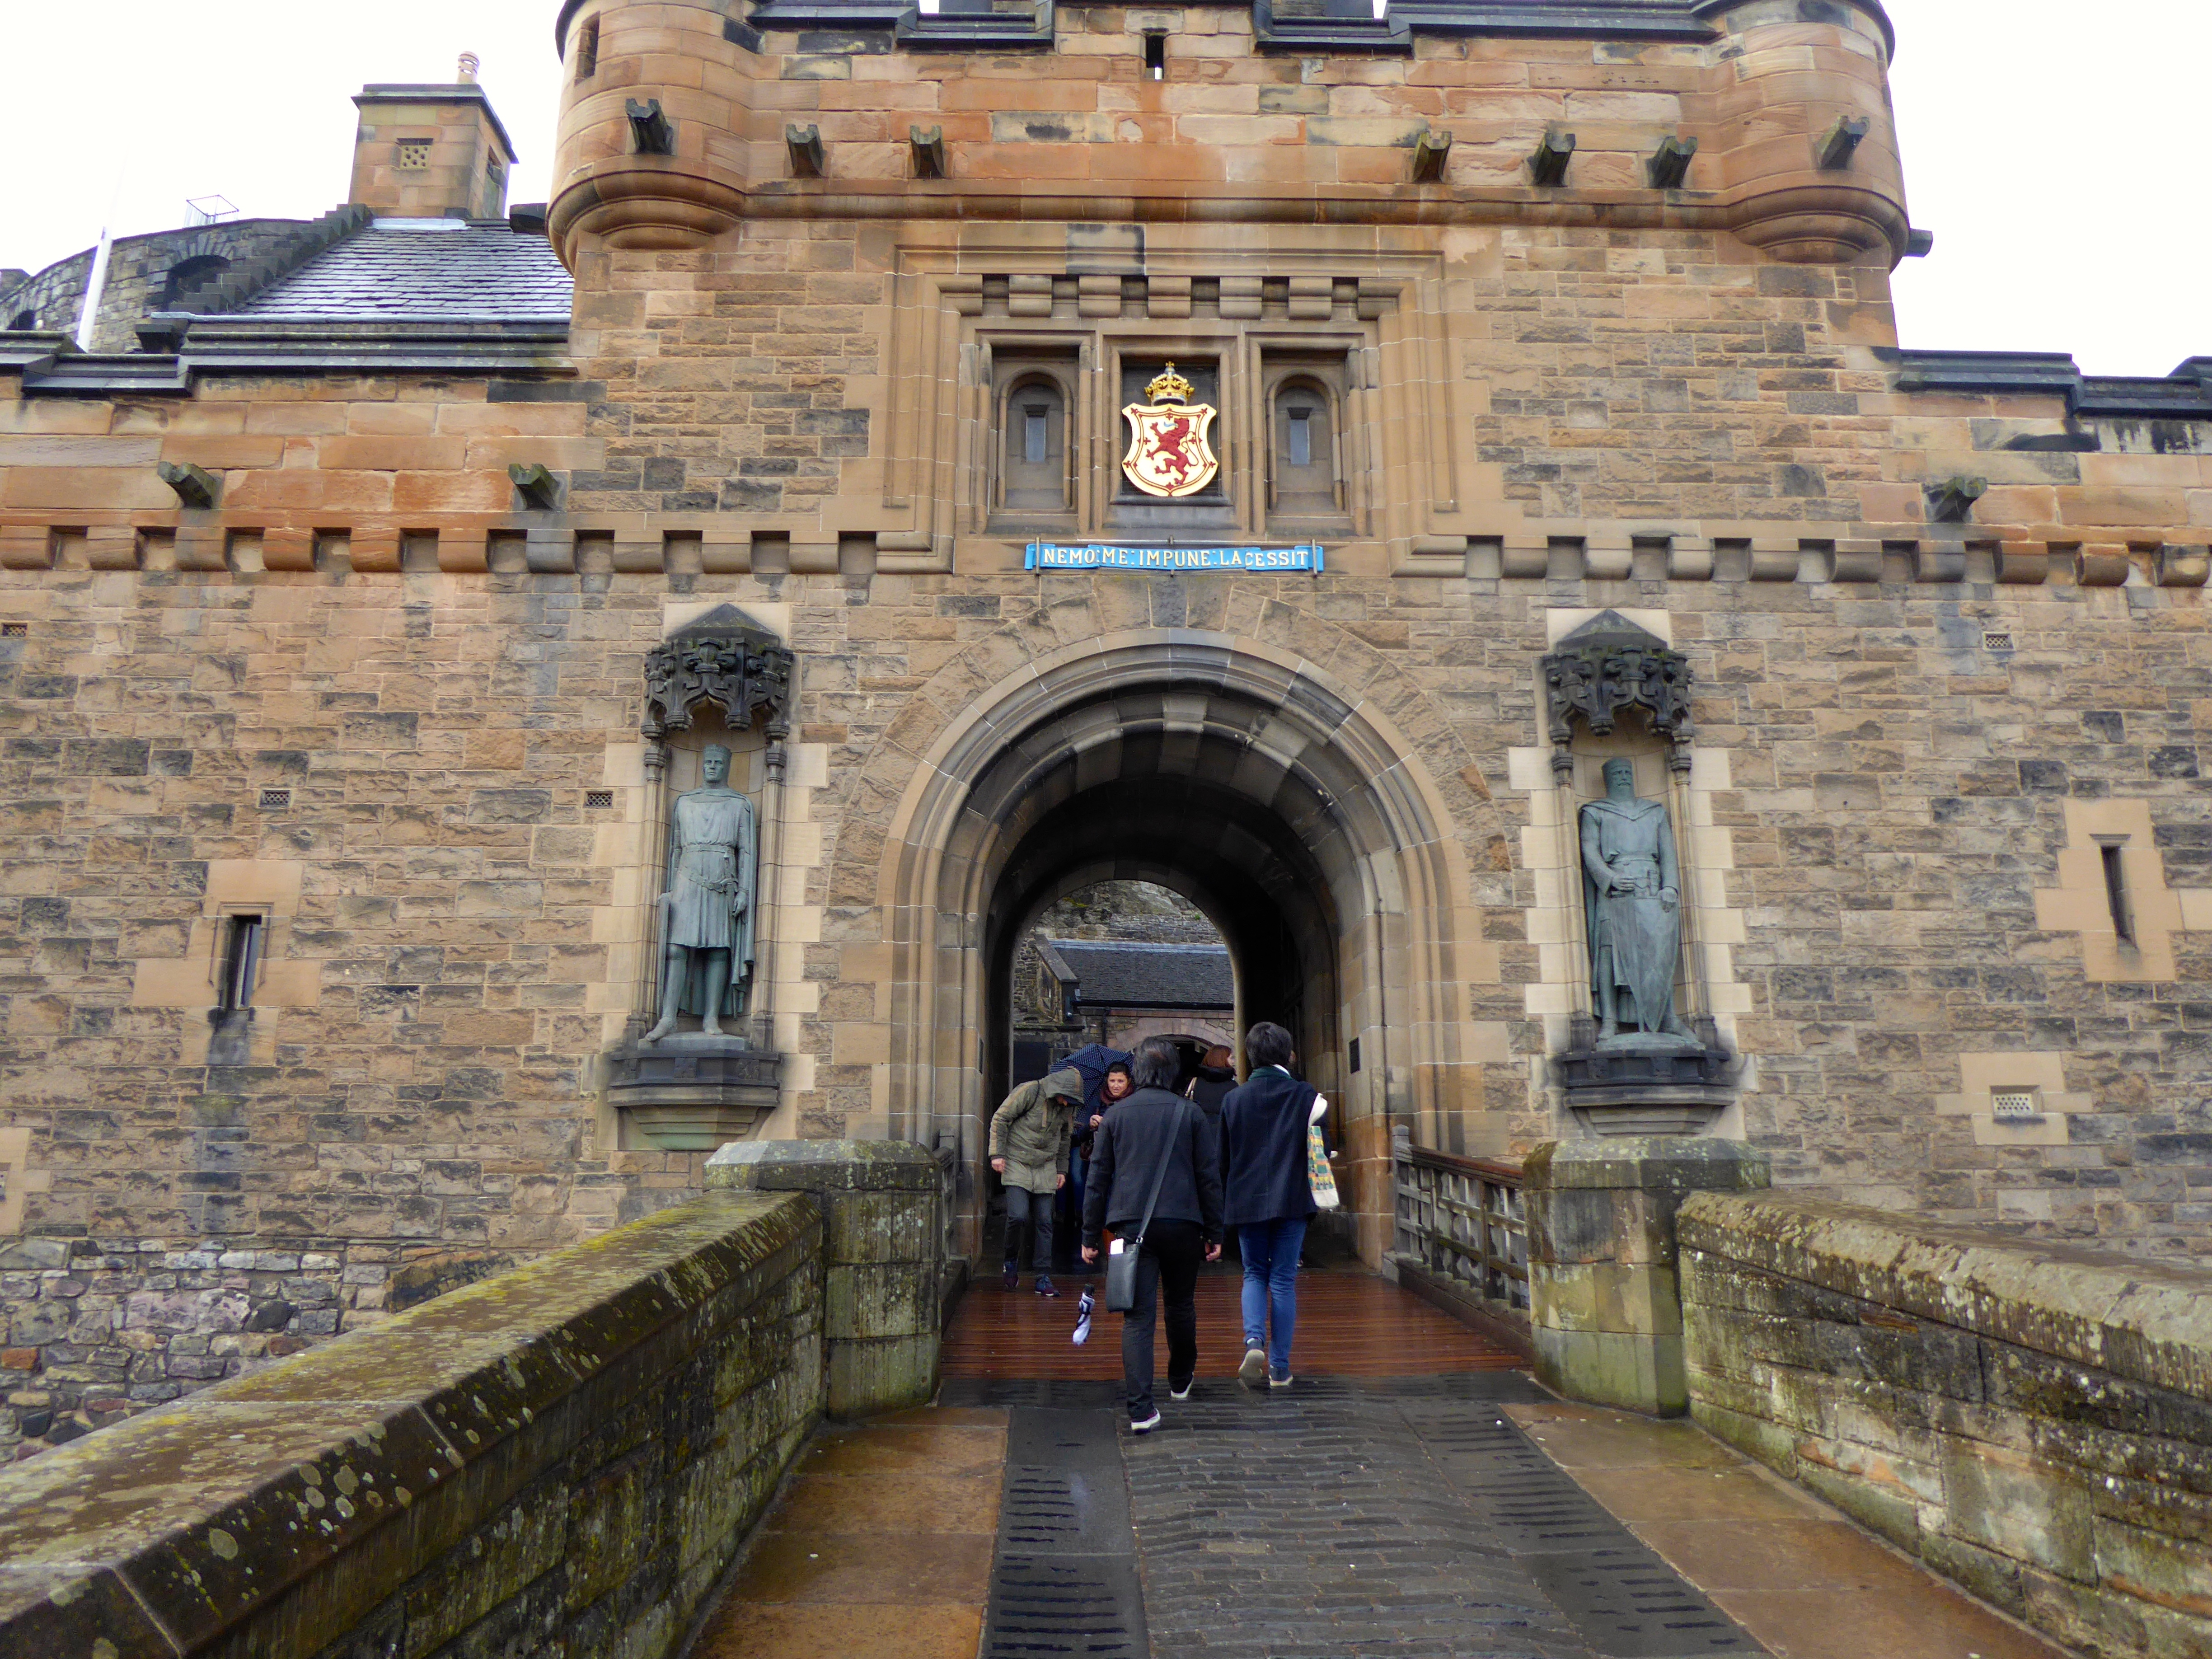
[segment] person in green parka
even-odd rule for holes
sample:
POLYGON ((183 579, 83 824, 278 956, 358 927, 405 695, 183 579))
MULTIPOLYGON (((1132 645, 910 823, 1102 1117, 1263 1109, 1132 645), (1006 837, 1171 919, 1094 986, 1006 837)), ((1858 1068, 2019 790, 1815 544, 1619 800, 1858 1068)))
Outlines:
POLYGON ((1075 1112, 1084 1092, 1081 1073, 1066 1066, 1038 1080, 1018 1085, 993 1115, 989 1133, 990 1164, 1004 1179, 1007 1206, 1003 1283, 1009 1291, 1018 1287, 1022 1231, 1033 1232, 1037 1295, 1054 1297, 1060 1294, 1050 1279, 1054 1233, 1054 1194, 1065 1182, 1075 1112))

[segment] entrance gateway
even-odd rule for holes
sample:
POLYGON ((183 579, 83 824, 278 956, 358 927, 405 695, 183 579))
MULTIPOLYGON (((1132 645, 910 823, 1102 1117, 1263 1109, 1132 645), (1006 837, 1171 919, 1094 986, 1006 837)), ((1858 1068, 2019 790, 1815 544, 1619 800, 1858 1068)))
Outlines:
POLYGON ((895 972, 913 985, 909 1038, 892 1049, 892 1133, 927 1141, 948 1129, 972 1146, 1006 1087, 1009 975, 1015 944, 1046 904, 1103 879, 1146 879, 1186 895, 1218 925, 1237 963, 1237 1023, 1272 1017, 1294 1031, 1310 1079, 1340 1103, 1362 1248, 1370 1255, 1384 1246, 1391 1120, 1417 1120, 1433 1136, 1478 1097, 1453 1007, 1481 945, 1463 940, 1465 869, 1442 835, 1442 805, 1380 708, 1359 708, 1325 672, 1267 642, 1190 628, 1135 630, 1061 650, 984 692, 932 749, 892 823, 884 901, 889 913, 915 923, 893 939, 895 972), (1360 1071, 1346 1066, 1352 1039, 1359 1040, 1360 1071))
POLYGON ((12 1352, 50 1398, 0 1419, 84 1428, 170 1390, 696 1194, 722 1142, 895 1137, 951 1149, 972 1249, 1017 939, 1054 896, 1109 876, 1158 881, 1200 905, 1233 950, 1238 1019, 1279 1018, 1341 1115, 1352 1224, 1370 1265, 1392 1246, 1393 1148, 1480 1159, 1626 1129, 1748 1141, 1820 1195, 2176 1256, 2203 1254, 2205 1050, 2191 1012, 2212 935, 2203 634, 2212 373, 2084 378, 2065 357, 1900 350, 1889 281, 1916 236, 1886 86, 1893 32, 1876 0, 1405 0, 1349 5, 567 0, 556 17, 561 95, 548 204, 501 216, 513 144, 475 81, 365 90, 348 206, 311 224, 246 221, 118 242, 84 354, 52 308, 88 291, 93 254, 0 288, 0 765, 10 825, 0 908, 0 1234, 46 1274, 0 1283, 12 1352), (187 1242, 247 1281, 174 1304, 161 1263, 187 1242), (107 1312, 144 1295, 161 1320, 126 1346, 107 1312))

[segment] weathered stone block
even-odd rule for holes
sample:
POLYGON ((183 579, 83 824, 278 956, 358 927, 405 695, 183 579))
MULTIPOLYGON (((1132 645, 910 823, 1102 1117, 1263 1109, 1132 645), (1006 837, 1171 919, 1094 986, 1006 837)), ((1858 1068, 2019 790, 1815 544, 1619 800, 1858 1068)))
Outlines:
POLYGON ((1686 1408, 1687 1385, 1682 1371, 1681 1305, 1675 1273, 1674 1212, 1686 1194, 1702 1188, 1736 1190, 1765 1184, 1764 1156, 1733 1142, 1680 1137, 1547 1143, 1526 1164, 1532 1323, 1539 1377, 1569 1396, 1674 1415, 1686 1408), (1638 1342, 1647 1349, 1639 1359, 1628 1357, 1638 1342))
POLYGON ((835 1344, 831 1346, 826 1412, 833 1417, 851 1418, 924 1403, 934 1395, 937 1387, 939 1346, 934 1332, 926 1334, 835 1344))
POLYGON ((903 1264, 835 1266, 825 1275, 825 1334, 832 1345, 853 1338, 902 1337, 938 1330, 936 1270, 903 1264))
POLYGON ((722 1146, 708 1159, 705 1181, 709 1188, 763 1191, 937 1191, 939 1176, 934 1156, 925 1148, 905 1142, 839 1140, 739 1141, 722 1146))
POLYGON ((927 1194, 886 1191, 828 1194, 824 1206, 825 1261, 831 1264, 905 1262, 933 1263, 941 1246, 935 1182, 927 1194))

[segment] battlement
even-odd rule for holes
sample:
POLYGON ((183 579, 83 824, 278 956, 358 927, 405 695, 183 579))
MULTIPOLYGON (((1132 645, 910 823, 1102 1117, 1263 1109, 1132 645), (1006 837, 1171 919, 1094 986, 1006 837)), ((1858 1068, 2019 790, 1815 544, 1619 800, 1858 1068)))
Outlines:
POLYGON ((1389 5, 1363 0, 1148 8, 1003 0, 893 15, 888 5, 772 0, 741 25, 712 8, 591 0, 565 11, 560 33, 567 73, 550 228, 569 264, 595 239, 614 248, 702 246, 748 217, 976 218, 1395 224, 1503 223, 1716 230, 1784 262, 1896 264, 1912 241, 1885 79, 1893 41, 1886 15, 1873 3, 1389 5))

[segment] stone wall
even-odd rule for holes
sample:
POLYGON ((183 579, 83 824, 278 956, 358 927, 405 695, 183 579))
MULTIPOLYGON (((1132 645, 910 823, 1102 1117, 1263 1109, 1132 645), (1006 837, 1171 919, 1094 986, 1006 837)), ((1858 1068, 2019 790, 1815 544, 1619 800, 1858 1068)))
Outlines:
MULTIPOLYGON (((192 261, 220 261, 195 264, 183 291, 187 295, 228 268, 268 255, 302 227, 302 221, 253 217, 117 239, 113 243, 90 345, 96 353, 125 353, 138 349, 135 325, 161 305, 172 285, 172 273, 192 261)), ((73 334, 77 325, 96 250, 85 250, 38 272, 0 298, 0 328, 25 310, 36 312, 39 330, 73 334)))
POLYGON ((289 1249, 231 1248, 220 1240, 185 1246, 161 1239, 28 1237, 0 1243, 0 1305, 6 1307, 5 1342, 0 1345, 0 1461, 28 1456, 111 1423, 301 1351, 343 1330, 354 1330, 514 1265, 508 1255, 432 1246, 309 1238, 289 1249))
POLYGON ((0 1652, 14 1655, 236 1651, 291 1659, 369 1652, 623 1654, 653 1659, 676 1651, 821 1410, 823 1398, 822 1211, 811 1197, 715 1194, 418 1309, 0 1473, 0 1652))
POLYGON ((1692 1413, 1703 1425, 1795 1479, 1974 1592, 2070 1645, 2100 1656, 2193 1659, 2212 1650, 2212 1271, 2164 1267, 1792 1196, 1699 1193, 1683 1202, 1678 1218, 1692 1413))

